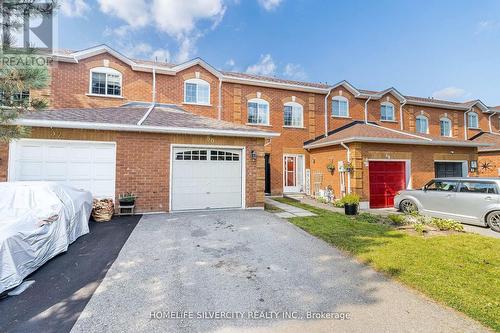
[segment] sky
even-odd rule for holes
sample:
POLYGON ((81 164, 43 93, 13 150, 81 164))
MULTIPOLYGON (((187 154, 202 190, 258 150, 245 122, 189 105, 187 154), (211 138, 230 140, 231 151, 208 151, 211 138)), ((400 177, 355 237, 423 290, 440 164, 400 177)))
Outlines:
POLYGON ((381 90, 395 86, 402 94, 459 101, 478 99, 491 106, 500 105, 500 0, 443 0, 437 1, 381 0, 186 0, 62 0, 58 15, 58 47, 77 50, 105 43, 128 57, 180 63, 199 56, 218 69, 332 84, 346 80, 359 89, 381 90))

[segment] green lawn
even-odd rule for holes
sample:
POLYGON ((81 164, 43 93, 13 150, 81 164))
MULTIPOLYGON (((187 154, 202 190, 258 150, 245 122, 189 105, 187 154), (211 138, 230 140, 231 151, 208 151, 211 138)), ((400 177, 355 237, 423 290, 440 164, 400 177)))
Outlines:
POLYGON ((297 217, 289 220, 294 224, 308 232, 353 255, 374 268, 391 276, 409 286, 418 290, 432 298, 462 312, 497 331, 500 331, 500 240, 473 234, 459 234, 444 236, 426 237, 409 235, 385 225, 373 222, 375 218, 371 215, 365 214, 352 218, 341 214, 312 207, 286 198, 276 200, 303 208, 319 215, 315 217, 297 217))

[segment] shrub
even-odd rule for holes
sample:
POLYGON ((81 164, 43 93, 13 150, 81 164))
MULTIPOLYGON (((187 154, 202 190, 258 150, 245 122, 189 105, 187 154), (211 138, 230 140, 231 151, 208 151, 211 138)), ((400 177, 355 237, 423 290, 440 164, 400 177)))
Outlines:
POLYGON ((406 218, 404 215, 396 214, 392 214, 388 215, 388 217, 394 224, 398 225, 402 225, 407 224, 406 218))
POLYGON ((358 205, 360 200, 360 196, 356 194, 347 194, 341 199, 345 206, 346 205, 358 205))
POLYGON ((417 233, 422 234, 426 231, 425 225, 422 223, 415 223, 414 225, 414 229, 417 233))
POLYGON ((435 218, 432 220, 432 224, 440 230, 451 230, 463 232, 464 230, 463 225, 458 222, 451 219, 445 219, 435 218))
POLYGON ((328 203, 327 199, 323 197, 318 197, 317 200, 319 203, 323 203, 324 204, 328 203))
POLYGON ((344 202, 340 199, 341 200, 336 200, 333 202, 333 206, 337 207, 338 208, 343 208, 344 206, 344 202))

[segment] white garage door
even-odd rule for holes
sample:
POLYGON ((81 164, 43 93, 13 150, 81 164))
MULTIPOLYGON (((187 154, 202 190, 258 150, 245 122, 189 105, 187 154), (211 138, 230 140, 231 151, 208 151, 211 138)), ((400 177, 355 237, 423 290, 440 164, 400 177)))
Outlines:
POLYGON ((215 209, 220 208, 242 208, 242 150, 234 149, 174 148, 173 152, 172 173, 172 197, 171 201, 173 210, 215 209))
POLYGON ((82 141, 42 140, 23 139, 12 142, 10 148, 9 181, 36 181, 40 180, 61 182, 78 188, 88 190, 96 197, 104 197, 115 198, 116 143, 106 143, 82 141))

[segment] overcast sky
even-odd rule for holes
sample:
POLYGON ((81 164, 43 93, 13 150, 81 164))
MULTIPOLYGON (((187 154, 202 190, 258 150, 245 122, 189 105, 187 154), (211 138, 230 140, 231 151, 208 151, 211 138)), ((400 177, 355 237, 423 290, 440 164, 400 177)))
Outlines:
POLYGON ((335 83, 345 79, 358 88, 380 90, 393 86, 405 94, 461 101, 479 99, 489 105, 500 105, 500 0, 467 1, 463 0, 417 1, 389 0, 334 0, 119 0, 63 0, 58 20, 59 36, 58 47, 78 50, 104 43, 131 57, 164 60, 176 63, 199 57, 220 69, 254 73, 308 81, 335 83))

